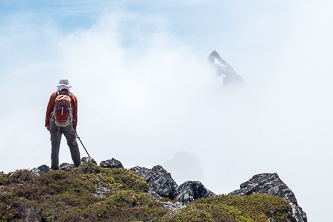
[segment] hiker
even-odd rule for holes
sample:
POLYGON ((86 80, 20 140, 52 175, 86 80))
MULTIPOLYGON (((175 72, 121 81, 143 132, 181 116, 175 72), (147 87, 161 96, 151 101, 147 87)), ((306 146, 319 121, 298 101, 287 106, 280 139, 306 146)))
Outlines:
POLYGON ((60 79, 59 83, 57 86, 57 91, 52 93, 47 107, 45 122, 45 127, 50 131, 51 137, 51 169, 56 170, 59 168, 59 153, 61 138, 62 134, 64 134, 67 140, 67 143, 70 149, 72 159, 76 168, 81 164, 80 158, 80 154, 76 138, 77 114, 77 99, 75 95, 70 92, 70 87, 68 79, 60 79))

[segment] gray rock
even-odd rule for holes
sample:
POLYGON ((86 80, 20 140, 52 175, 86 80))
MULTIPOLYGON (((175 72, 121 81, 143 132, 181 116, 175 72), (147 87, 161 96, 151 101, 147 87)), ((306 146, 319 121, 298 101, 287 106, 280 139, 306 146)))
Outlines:
POLYGON ((292 208, 293 220, 297 222, 307 222, 306 214, 298 204, 296 198, 294 194, 291 190, 279 177, 276 173, 266 173, 262 174, 259 174, 252 177, 249 181, 245 182, 240 185, 240 189, 229 193, 229 195, 238 195, 240 196, 245 195, 249 195, 257 193, 269 194, 283 198, 289 202, 292 208))
POLYGON ((176 183, 171 176, 171 174, 166 171, 162 166, 158 165, 153 167, 151 171, 152 171, 151 177, 148 183, 150 186, 155 188, 154 191, 158 194, 163 197, 168 197, 173 200, 176 195, 176 191, 177 185, 176 183))
POLYGON ((163 208, 164 208, 175 211, 176 210, 186 207, 186 205, 179 202, 173 203, 169 201, 165 202, 164 201, 163 208))
MULTIPOLYGON (((216 195, 209 190, 205 188, 201 182, 197 181, 188 181, 184 183, 178 187, 178 186, 171 176, 171 174, 166 171, 162 166, 158 165, 150 169, 143 167, 136 166, 130 169, 131 171, 135 173, 141 177, 149 184, 150 188, 148 192, 151 198, 157 198, 166 197, 172 199, 176 199, 177 205, 187 204, 185 203, 193 202, 195 199, 208 197, 216 195)), ((170 209, 178 208, 174 206, 170 206, 170 209)))
POLYGON ((150 169, 143 167, 137 166, 130 169, 132 171, 141 177, 147 182, 151 177, 151 169, 150 169))
POLYGON ((187 203, 192 202, 196 199, 200 198, 204 198, 212 196, 215 196, 215 194, 209 190, 205 188, 203 184, 201 182, 197 181, 187 181, 179 186, 177 189, 177 196, 176 198, 177 202, 180 202, 184 204, 187 203))
POLYGON ((81 160, 81 162, 91 162, 97 165, 97 163, 93 158, 89 157, 82 157, 81 160))
POLYGON ((43 164, 45 165, 42 165, 36 168, 33 168, 31 171, 37 174, 44 173, 46 173, 50 171, 50 169, 47 165, 43 164))
POLYGON ((68 171, 74 169, 74 164, 66 163, 62 163, 61 165, 60 163, 59 170, 63 170, 68 171))
POLYGON ((166 171, 162 166, 158 165, 151 168, 153 169, 148 169, 143 167, 139 167, 139 166, 131 168, 130 170, 142 177, 149 185, 151 191, 149 191, 153 196, 156 194, 161 197, 166 197, 171 199, 175 198, 177 194, 176 191, 177 185, 176 183, 171 176, 171 174, 166 171))
MULTIPOLYGON (((136 167, 131 168, 130 170, 144 179, 143 180, 147 181, 146 182, 150 180, 152 173, 151 169, 150 169, 143 167, 136 166, 136 167)), ((157 194, 150 186, 150 189, 148 191, 149 196, 152 198, 158 198, 156 199, 163 198, 158 194, 157 194)))
POLYGON ((101 167, 113 169, 116 168, 124 168, 121 162, 113 158, 111 160, 109 159, 101 162, 100 165, 101 167))

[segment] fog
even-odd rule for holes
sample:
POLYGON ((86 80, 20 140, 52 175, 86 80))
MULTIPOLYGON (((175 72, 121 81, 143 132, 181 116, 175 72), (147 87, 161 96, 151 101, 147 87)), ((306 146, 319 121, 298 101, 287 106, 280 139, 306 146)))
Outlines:
MULTIPOLYGON (((99 163, 103 160, 117 158, 127 168, 141 166, 150 168, 156 165, 163 165, 171 174, 179 185, 186 180, 199 180, 209 189, 218 194, 227 193, 239 188, 240 184, 258 173, 278 173, 280 177, 294 192, 299 204, 307 214, 309 220, 328 221, 331 195, 328 191, 331 183, 333 134, 332 77, 332 21, 328 7, 308 3, 300 6, 300 11, 293 10, 296 4, 292 4, 293 15, 275 18, 266 24, 259 15, 241 24, 233 40, 231 35, 222 37, 219 43, 213 36, 197 45, 174 34, 167 19, 157 16, 144 16, 134 13, 104 13, 88 28, 76 29, 64 34, 51 23, 45 24, 37 23, 29 14, 10 20, 8 26, 13 27, 0 38, 2 65, 0 78, 2 101, 0 113, 0 146, 3 152, 0 158, 1 171, 8 172, 24 168, 32 168, 44 164, 50 165, 50 142, 49 133, 44 127, 46 105, 60 78, 68 78, 73 92, 78 98, 78 133, 91 156, 99 163), (220 88, 221 80, 205 60, 214 49, 245 79, 245 84, 226 88, 220 88), (21 20, 28 20, 24 25, 21 20), (253 31, 257 26, 260 31, 253 31)), ((60 151, 60 162, 72 162, 64 137, 60 151)), ((80 146, 81 156, 86 156, 84 149, 80 146)))

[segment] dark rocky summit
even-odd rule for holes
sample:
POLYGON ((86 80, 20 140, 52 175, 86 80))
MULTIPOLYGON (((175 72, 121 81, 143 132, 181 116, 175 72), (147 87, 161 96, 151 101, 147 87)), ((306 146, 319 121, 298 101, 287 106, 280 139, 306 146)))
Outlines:
POLYGON ((162 167, 158 165, 150 169, 145 168, 137 166, 129 169, 140 176, 148 183, 150 187, 149 192, 150 196, 155 198, 166 197, 171 199, 175 199, 177 203, 178 202, 183 204, 187 203, 192 202, 196 199, 201 198, 212 196, 215 196, 215 194, 204 187, 203 183, 196 181, 188 181, 184 183, 178 187, 177 183, 173 179, 170 174, 162 167))
MULTIPOLYGON (((159 199, 163 197, 174 201, 166 201, 162 199, 164 209, 175 210, 186 207, 187 204, 201 198, 211 197, 218 198, 221 196, 217 196, 209 190, 199 181, 188 181, 178 186, 176 182, 173 179, 170 173, 165 170, 162 166, 158 165, 150 169, 143 167, 137 166, 130 169, 131 171, 139 176, 148 183, 149 187, 148 193, 151 198, 159 199)), ((240 196, 256 194, 268 194, 285 199, 290 205, 292 210, 289 214, 292 219, 288 219, 288 221, 295 222, 307 222, 306 214, 298 204, 295 195, 291 190, 279 177, 276 173, 265 173, 253 176, 250 180, 245 182, 240 185, 240 189, 234 191, 225 196, 240 196)), ((123 168, 122 163, 113 158, 101 162, 100 167, 113 169, 116 168, 123 168)), ((97 184, 94 196, 102 198, 105 197, 107 193, 111 191, 110 188, 101 184, 97 184)), ((43 165, 39 167, 31 170, 37 176, 42 173, 46 173, 51 170, 48 166, 43 165)), ((64 163, 60 165, 59 169, 69 171, 75 169, 73 165, 74 164, 64 163)), ((95 163, 97 162, 91 158, 85 157, 80 160, 84 163, 90 162, 95 163)), ((17 177, 17 171, 8 175, 9 179, 17 177)), ((79 167, 80 170, 85 172, 85 167, 79 167)), ((276 221, 269 217, 271 221, 276 221)))
POLYGON ((113 158, 111 159, 109 159, 101 162, 100 165, 101 167, 113 169, 114 168, 124 168, 121 162, 113 158))
POLYGON ((276 173, 263 173, 265 174, 260 174, 253 176, 250 180, 245 182, 240 185, 240 189, 234 191, 228 194, 231 195, 239 195, 239 196, 255 194, 256 193, 269 194, 280 197, 288 201, 292 208, 293 217, 294 221, 299 222, 307 222, 306 214, 298 204, 296 198, 294 194, 291 190, 279 177, 276 173))
POLYGON ((223 194, 215 196, 198 181, 189 181, 179 186, 172 180, 171 175, 159 166, 149 169, 136 166, 137 173, 142 172, 143 177, 154 182, 157 188, 151 189, 151 193, 155 194, 157 198, 153 198, 148 194, 149 186, 143 178, 124 168, 104 168, 91 162, 82 162, 81 166, 71 169, 72 164, 62 164, 61 170, 51 170, 47 172, 48 166, 42 166, 32 170, 24 169, 9 173, 0 172, 0 194, 1 198, 0 211, 0 217, 5 221, 159 221, 163 222, 176 221, 250 221, 265 222, 269 221, 290 222, 295 221, 292 216, 292 208, 286 199, 266 194, 257 194, 241 196, 223 194), (156 193, 169 193, 170 197, 175 195, 175 199, 163 198, 156 193), (166 181, 161 177, 167 176, 166 181), (169 187, 164 190, 164 186, 169 187))
POLYGON ((235 72, 233 68, 224 60, 221 58, 219 54, 215 51, 214 51, 209 55, 208 60, 208 62, 214 67, 216 71, 216 75, 221 77, 223 80, 222 86, 233 84, 237 84, 242 83, 244 82, 243 78, 235 72))

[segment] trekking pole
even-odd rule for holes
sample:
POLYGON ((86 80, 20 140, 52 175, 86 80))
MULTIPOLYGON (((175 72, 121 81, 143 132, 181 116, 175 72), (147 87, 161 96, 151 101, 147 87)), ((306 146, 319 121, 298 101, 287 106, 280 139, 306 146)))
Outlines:
POLYGON ((90 159, 91 159, 91 158, 88 152, 82 142, 75 129, 76 137, 77 138, 78 138, 84 149, 88 155, 90 159))

